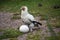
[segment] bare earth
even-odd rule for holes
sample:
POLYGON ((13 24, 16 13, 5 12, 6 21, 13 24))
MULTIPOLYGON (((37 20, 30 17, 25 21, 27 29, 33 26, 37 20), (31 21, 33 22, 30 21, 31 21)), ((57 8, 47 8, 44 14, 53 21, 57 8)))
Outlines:
MULTIPOLYGON (((0 29, 4 29, 11 28, 17 29, 19 26, 23 24, 21 19, 17 19, 13 20, 11 18, 13 17, 13 13, 5 12, 0 12, 0 29)), ((36 17, 36 19, 44 25, 40 26, 40 30, 42 30, 40 34, 42 38, 40 39, 43 40, 44 40, 44 37, 48 36, 52 35, 51 34, 49 31, 49 29, 47 27, 46 20, 40 21, 39 20, 40 17, 36 17), (44 36, 43 35, 44 33, 44 36)), ((25 34, 16 38, 19 40, 26 40, 26 38, 29 33, 25 34)), ((55 28, 53 29, 55 32, 56 33, 60 32, 60 28, 55 28)), ((34 31, 31 33, 33 34, 38 30, 34 31)), ((8 39, 2 39, 5 40, 10 40, 8 39)))

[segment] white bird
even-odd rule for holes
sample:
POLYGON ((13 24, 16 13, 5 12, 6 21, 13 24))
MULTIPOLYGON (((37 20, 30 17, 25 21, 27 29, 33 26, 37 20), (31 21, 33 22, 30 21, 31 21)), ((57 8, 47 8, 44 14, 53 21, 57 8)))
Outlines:
POLYGON ((35 20, 33 16, 30 14, 29 15, 28 8, 26 6, 22 6, 21 9, 21 19, 22 19, 24 23, 28 24, 32 23, 30 22, 32 21, 35 20), (31 21, 30 21, 30 20, 31 20, 31 21))
POLYGON ((29 31, 29 27, 26 25, 21 25, 19 29, 20 32, 24 32, 24 33, 29 31))
MULTIPOLYGON (((39 25, 37 24, 41 25, 42 25, 42 24, 36 21, 33 15, 29 14, 27 6, 22 6, 21 9, 21 18, 24 23, 28 25, 30 25, 32 22, 35 26, 35 24, 39 25)), ((32 26, 33 26, 33 25, 32 24, 32 26)))

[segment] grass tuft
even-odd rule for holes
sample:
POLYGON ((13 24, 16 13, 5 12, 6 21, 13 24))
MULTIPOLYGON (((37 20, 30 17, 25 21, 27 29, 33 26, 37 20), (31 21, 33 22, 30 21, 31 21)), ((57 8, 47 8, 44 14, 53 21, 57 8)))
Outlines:
POLYGON ((19 31, 14 29, 8 29, 3 31, 3 35, 0 36, 0 39, 11 38, 12 38, 19 37, 17 36, 24 34, 19 31))

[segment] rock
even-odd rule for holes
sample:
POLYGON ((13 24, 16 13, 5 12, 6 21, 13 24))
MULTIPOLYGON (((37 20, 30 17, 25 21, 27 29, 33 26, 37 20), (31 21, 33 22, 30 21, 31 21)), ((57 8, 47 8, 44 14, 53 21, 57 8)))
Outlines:
POLYGON ((40 3, 39 2, 38 7, 41 7, 43 5, 40 3))
POLYGON ((24 33, 29 31, 29 27, 26 25, 21 25, 19 29, 21 31, 19 32, 24 32, 24 33))
POLYGON ((60 8, 60 6, 58 5, 54 5, 53 8, 56 9, 60 8))

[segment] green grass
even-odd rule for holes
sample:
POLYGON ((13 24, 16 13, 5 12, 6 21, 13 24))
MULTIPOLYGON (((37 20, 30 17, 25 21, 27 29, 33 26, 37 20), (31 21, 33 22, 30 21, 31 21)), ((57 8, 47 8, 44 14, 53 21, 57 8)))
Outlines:
POLYGON ((41 36, 40 35, 41 30, 36 31, 38 32, 33 33, 29 33, 27 37, 27 40, 40 40, 41 36))
POLYGON ((0 39, 10 38, 14 38, 19 37, 17 36, 24 34, 19 31, 14 29, 9 28, 11 29, 7 29, 2 31, 3 33, 3 35, 0 35, 0 39))
POLYGON ((55 36, 45 37, 45 40, 60 40, 60 33, 59 31, 58 36, 54 37, 55 36))
POLYGON ((40 40, 40 35, 36 34, 37 35, 29 35, 27 38, 27 40, 40 40))
POLYGON ((56 38, 52 36, 50 37, 46 37, 45 40, 60 40, 60 36, 56 36, 56 38))
POLYGON ((57 17, 59 15, 60 17, 59 13, 60 15, 60 9, 53 9, 53 6, 56 5, 60 5, 60 0, 12 0, 14 1, 10 0, 9 1, 5 0, 7 1, 0 1, 1 2, 0 6, 0 10, 3 11, 12 12, 17 13, 15 12, 20 12, 20 7, 24 5, 28 6, 29 10, 29 12, 33 13, 34 15, 38 15, 36 14, 40 15, 38 14, 43 15, 50 14, 55 17, 57 13, 57 17), (40 2, 42 5, 40 8, 38 5, 40 2))
POLYGON ((14 16, 10 19, 21 19, 20 14, 19 16, 17 15, 12 15, 14 16))
POLYGON ((8 40, 19 40, 16 38, 11 38, 8 40))
POLYGON ((46 19, 43 17, 46 16, 48 13, 50 17, 55 17, 59 16, 60 18, 60 8, 58 9, 54 9, 53 6, 56 5, 60 5, 60 0, 4 0, 6 1, 1 0, 0 3, 0 11, 4 11, 9 12, 18 13, 16 12, 20 13, 20 7, 24 5, 28 6, 29 10, 29 12, 35 16, 41 15, 45 15, 41 17, 44 18, 42 19, 46 19), (37 5, 40 3, 43 5, 41 7, 37 5))

